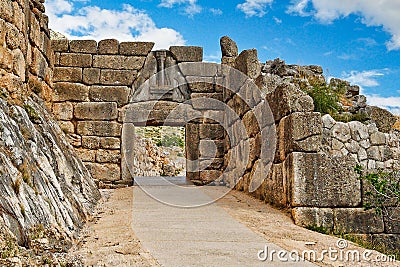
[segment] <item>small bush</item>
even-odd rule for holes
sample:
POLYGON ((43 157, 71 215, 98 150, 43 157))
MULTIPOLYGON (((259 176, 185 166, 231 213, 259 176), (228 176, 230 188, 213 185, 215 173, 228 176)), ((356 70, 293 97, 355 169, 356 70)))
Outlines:
POLYGON ((179 137, 175 135, 170 135, 172 136, 166 135, 162 137, 162 139, 157 142, 157 146, 169 147, 173 147, 174 146, 183 148, 184 146, 184 141, 179 137))
POLYGON ((352 121, 358 121, 363 123, 369 120, 370 120, 369 116, 365 114, 357 113, 358 114, 344 113, 338 114, 340 113, 336 114, 332 114, 333 119, 334 119, 339 122, 343 122, 346 123, 352 121))
POLYGON ((25 111, 26 111, 29 118, 32 122, 34 122, 40 119, 40 118, 35 109, 31 106, 27 104, 25 104, 24 107, 25 111))
POLYGON ((339 102, 338 104, 341 94, 341 93, 336 90, 334 90, 330 87, 326 85, 317 85, 312 88, 313 89, 308 89, 306 90, 307 94, 311 96, 314 101, 314 110, 323 114, 329 114, 333 115, 343 110, 341 108, 339 104, 339 102))
POLYGON ((364 174, 363 169, 359 164, 355 168, 356 173, 359 175, 360 179, 366 181, 368 184, 370 189, 364 193, 368 197, 368 201, 365 201, 364 205, 364 209, 367 210, 375 209, 378 215, 384 215, 390 219, 394 219, 387 206, 400 206, 400 171, 390 171, 390 172, 380 169, 375 172, 364 174))

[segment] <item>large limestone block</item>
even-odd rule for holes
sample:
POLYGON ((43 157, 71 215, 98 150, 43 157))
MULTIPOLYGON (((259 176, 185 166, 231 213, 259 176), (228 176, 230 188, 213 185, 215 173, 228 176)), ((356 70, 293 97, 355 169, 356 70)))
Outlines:
POLYGON ((145 57, 130 56, 112 55, 97 55, 93 56, 93 67, 98 68, 106 69, 125 70, 138 70, 142 68, 145 61, 145 57))
POLYGON ((101 54, 118 54, 119 50, 119 44, 118 40, 112 39, 107 39, 99 41, 98 46, 98 53, 101 54))
POLYGON ((84 103, 79 103, 75 106, 74 113, 75 118, 82 120, 115 120, 118 116, 117 104, 114 102, 86 102, 84 103))
POLYGON ((321 149, 322 143, 322 125, 321 114, 316 112, 296 112, 282 119, 277 129, 278 137, 278 145, 277 154, 278 152, 280 161, 283 161, 290 152, 317 152, 321 149))
POLYGON ((118 122, 100 121, 79 121, 77 124, 77 133, 81 135, 88 136, 94 136, 115 137, 120 137, 121 135, 121 124, 117 123, 118 122))
POLYGON ((384 232, 384 225, 383 221, 382 216, 377 215, 375 211, 373 210, 366 211, 362 208, 341 208, 337 209, 334 209, 334 231, 339 234, 346 233, 358 233, 362 234, 375 233, 380 233, 384 232))
POLYGON ((77 67, 55 67, 54 70, 53 78, 53 82, 73 82, 77 83, 82 82, 82 69, 77 67))
POLYGON ((73 40, 69 42, 70 52, 79 53, 97 54, 97 42, 93 40, 73 40))
POLYGON ((102 102, 115 102, 117 103, 119 107, 127 104, 129 100, 130 89, 126 86, 91 86, 89 92, 89 97, 91 101, 102 102))
POLYGON ((232 39, 227 36, 225 36, 220 39, 220 44, 223 58, 224 57, 234 57, 238 56, 238 49, 237 45, 232 39))
POLYGON ((392 234, 396 234, 400 235, 400 208, 390 207, 391 208, 387 208, 387 213, 384 217, 385 229, 386 232, 392 234))
POLYGON ((103 69, 101 70, 100 79, 100 83, 106 85, 122 85, 131 86, 133 83, 136 77, 137 71, 127 70, 115 70, 103 69))
POLYGON ((54 90, 53 101, 57 102, 68 101, 88 101, 89 89, 86 85, 75 83, 61 82, 59 83, 55 83, 54 86, 54 90))
POLYGON ((290 187, 291 197, 291 207, 303 206, 318 207, 356 207, 360 205, 361 201, 361 184, 357 174, 353 171, 356 164, 355 159, 349 156, 339 157, 331 157, 322 153, 296 153, 290 154, 286 161, 290 187))
POLYGON ((366 112, 373 121, 375 122, 377 127, 379 131, 386 133, 390 132, 393 128, 394 124, 396 123, 397 119, 393 114, 386 110, 378 107, 372 106, 366 108, 366 112))
POLYGON ((292 209, 292 216, 294 220, 295 224, 304 227, 321 227, 329 232, 333 230, 334 220, 334 216, 333 209, 327 208, 300 207, 292 209))
POLYGON ((119 164, 105 163, 101 164, 97 163, 93 163, 85 162, 86 167, 92 175, 93 179, 104 182, 113 182, 117 181, 121 179, 121 173, 119 164))
POLYGON ((62 66, 67 67, 91 67, 92 63, 92 55, 88 54, 68 53, 61 53, 60 58, 60 62, 58 63, 62 66))
POLYGON ((174 55, 175 59, 179 62, 201 62, 203 59, 203 49, 202 47, 192 46, 170 46, 169 51, 174 55))
POLYGON ((155 43, 151 42, 121 42, 119 46, 119 50, 120 54, 124 55, 133 56, 147 56, 150 52, 154 46, 155 43))
POLYGON ((289 83, 285 83, 280 85, 272 92, 266 95, 266 100, 268 101, 270 108, 273 113, 275 121, 279 121, 283 117, 295 112, 310 112, 314 111, 313 99, 294 85, 289 83))
POLYGON ((101 163, 119 163, 121 158, 121 154, 120 151, 116 150, 98 150, 96 153, 96 162, 101 163))
POLYGON ((71 120, 73 117, 73 107, 72 103, 68 102, 64 102, 66 103, 54 103, 53 106, 53 113, 58 120, 71 120))
POLYGON ((246 50, 242 51, 236 59, 235 61, 235 65, 237 69, 253 79, 256 79, 261 73, 261 65, 258 59, 258 54, 256 49, 249 49, 251 50, 246 50))

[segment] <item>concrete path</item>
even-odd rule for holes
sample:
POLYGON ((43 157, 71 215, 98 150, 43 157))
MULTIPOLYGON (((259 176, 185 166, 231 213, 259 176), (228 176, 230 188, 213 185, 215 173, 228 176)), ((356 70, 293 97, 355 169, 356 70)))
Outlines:
MULTIPOLYGON (((307 262, 284 262, 279 260, 275 253, 272 262, 270 258, 262 262, 258 258, 259 251, 268 248, 269 254, 272 250, 283 251, 280 247, 268 241, 231 217, 220 207, 215 204, 211 204, 194 208, 185 208, 172 206, 193 206, 214 201, 207 193, 207 187, 201 188, 192 186, 179 179, 165 181, 161 178, 137 178, 135 179, 140 185, 134 186, 133 213, 133 219, 132 228, 136 235, 140 239, 143 246, 161 265, 174 267, 181 266, 317 266, 307 262), (166 202, 173 205, 162 203, 166 202)), ((260 256, 265 257, 264 252, 260 256)), ((283 257, 289 258, 287 254, 283 257)))

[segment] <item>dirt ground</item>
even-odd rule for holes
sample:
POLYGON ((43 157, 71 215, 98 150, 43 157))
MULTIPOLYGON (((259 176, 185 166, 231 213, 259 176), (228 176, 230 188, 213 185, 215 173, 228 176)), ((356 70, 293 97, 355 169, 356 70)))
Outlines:
MULTIPOLYGON (((79 244, 72 249, 71 253, 82 256, 86 266, 160 266, 150 254, 144 250, 131 228, 132 216, 132 188, 102 191, 103 200, 99 205, 94 219, 86 225, 82 232, 79 244)), ((336 248, 338 238, 317 233, 294 225, 289 215, 247 195, 242 192, 232 191, 216 203, 225 209, 228 214, 261 236, 288 251, 295 250, 301 252, 305 250, 316 250, 320 252, 325 249, 336 248)), ((320 266, 400 266, 400 263, 383 263, 362 261, 358 262, 334 262, 325 257, 324 262, 314 262, 320 266)), ((209 187, 206 192, 211 196, 220 195, 223 188, 217 187, 209 187)), ((354 250, 365 251, 360 248, 349 242, 346 250, 354 250)), ((369 258, 374 259, 381 254, 374 252, 369 258)))

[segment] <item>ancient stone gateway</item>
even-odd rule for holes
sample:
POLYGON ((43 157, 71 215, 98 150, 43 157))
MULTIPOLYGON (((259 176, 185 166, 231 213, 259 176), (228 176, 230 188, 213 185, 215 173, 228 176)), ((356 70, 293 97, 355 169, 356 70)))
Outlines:
POLYGON ((396 222, 370 212, 365 212, 362 207, 366 191, 353 168, 358 163, 370 169, 398 164, 399 156, 399 136, 393 133, 384 132, 372 125, 368 126, 356 122, 344 123, 336 122, 328 115, 323 116, 314 110, 313 99, 292 82, 286 82, 297 71, 316 80, 324 80, 321 69, 315 66, 293 67, 273 61, 263 65, 258 61, 256 49, 246 50, 239 54, 236 45, 228 38, 222 38, 221 43, 223 55, 222 65, 202 63, 202 49, 198 47, 172 47, 167 51, 152 51, 153 43, 121 42, 115 40, 91 41, 56 40, 51 43, 55 52, 53 112, 95 180, 99 183, 115 186, 133 183, 123 148, 133 146, 131 136, 136 126, 151 125, 186 126, 187 159, 189 163, 187 177, 197 184, 205 184, 214 181, 251 193, 256 197, 276 206, 290 209, 296 223, 305 226, 320 226, 334 232, 371 234, 375 238, 390 239, 400 231, 396 222), (232 75, 237 70, 247 78, 242 79, 237 75, 232 75), (129 133, 127 139, 123 139, 123 133, 129 133))

